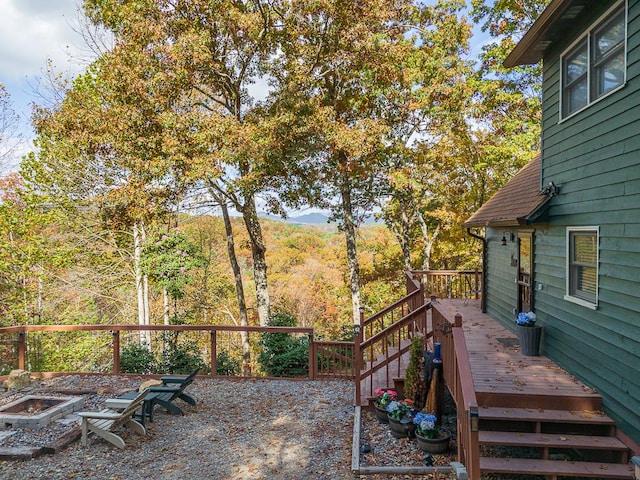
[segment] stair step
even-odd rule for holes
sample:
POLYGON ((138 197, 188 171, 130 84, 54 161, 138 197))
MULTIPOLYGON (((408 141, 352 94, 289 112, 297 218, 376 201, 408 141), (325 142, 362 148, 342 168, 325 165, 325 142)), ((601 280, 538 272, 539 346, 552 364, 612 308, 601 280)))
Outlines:
POLYGON ((621 441, 614 437, 600 436, 559 434, 507 432, 497 431, 479 431, 479 440, 481 444, 512 446, 548 447, 553 448, 571 448, 591 450, 615 450, 624 452, 628 449, 621 441))
POLYGON ((480 472, 546 475, 563 476, 586 477, 602 479, 632 479, 634 474, 631 466, 627 464, 620 464, 593 462, 579 462, 510 458, 480 457, 480 472))
POLYGON ((614 426, 613 420, 601 412, 540 409, 489 407, 479 407, 479 418, 482 420, 507 420, 518 421, 541 422, 588 424, 593 424, 614 426))

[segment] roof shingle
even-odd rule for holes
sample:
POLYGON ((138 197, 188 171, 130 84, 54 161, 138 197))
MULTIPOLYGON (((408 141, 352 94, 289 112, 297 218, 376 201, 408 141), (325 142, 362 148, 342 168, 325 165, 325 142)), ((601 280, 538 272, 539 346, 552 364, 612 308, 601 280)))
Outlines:
POLYGON ((541 167, 540 154, 525 166, 464 223, 464 227, 505 226, 514 226, 527 224, 530 217, 535 213, 549 200, 550 196, 540 192, 540 173, 541 167))

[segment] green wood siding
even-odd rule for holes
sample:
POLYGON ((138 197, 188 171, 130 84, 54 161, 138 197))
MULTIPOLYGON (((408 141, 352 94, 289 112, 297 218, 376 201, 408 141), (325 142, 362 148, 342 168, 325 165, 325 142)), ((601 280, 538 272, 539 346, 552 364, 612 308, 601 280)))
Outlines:
MULTIPOLYGON (((627 48, 627 83, 623 88, 564 121, 559 121, 560 55, 574 38, 559 43, 544 57, 542 182, 544 186, 551 181, 560 186, 560 194, 552 199, 547 217, 548 223, 535 231, 535 282, 543 287, 536 291, 535 310, 544 329, 544 353, 603 395, 605 408, 621 429, 640 443, 640 248, 640 0, 629 0, 627 48), (564 300, 566 276, 566 230, 567 226, 596 226, 600 227, 599 303, 596 311, 564 300)), ((602 12, 614 3, 602 2, 602 12)), ((596 11, 589 23, 601 13, 596 11)))
POLYGON ((517 258, 517 242, 510 242, 505 246, 501 245, 501 240, 504 232, 517 232, 507 228, 487 228, 487 270, 485 288, 485 294, 487 298, 487 313, 494 318, 499 320, 513 330, 516 330, 512 324, 515 317, 513 311, 517 305, 517 287, 515 280, 517 273, 517 267, 511 265, 511 258, 517 258))

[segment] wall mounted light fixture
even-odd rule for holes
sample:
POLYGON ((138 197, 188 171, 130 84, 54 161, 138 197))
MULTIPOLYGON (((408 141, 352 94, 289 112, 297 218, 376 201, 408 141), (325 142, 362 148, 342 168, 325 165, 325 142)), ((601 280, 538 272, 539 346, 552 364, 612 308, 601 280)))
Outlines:
POLYGON ((513 232, 505 231, 502 236, 501 243, 502 246, 506 246, 508 242, 513 243, 515 240, 515 235, 513 232))

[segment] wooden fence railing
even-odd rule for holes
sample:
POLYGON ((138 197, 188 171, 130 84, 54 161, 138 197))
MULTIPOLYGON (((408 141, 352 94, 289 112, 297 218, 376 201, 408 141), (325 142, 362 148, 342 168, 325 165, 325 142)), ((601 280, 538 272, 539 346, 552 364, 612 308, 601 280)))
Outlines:
POLYGON ((481 298, 483 289, 482 280, 482 272, 477 270, 464 270, 460 271, 450 270, 424 270, 411 272, 415 275, 423 277, 424 288, 426 292, 439 298, 454 299, 477 299, 481 298))
MULTIPOLYGON (((135 335, 134 341, 138 341, 140 332, 157 332, 162 338, 166 335, 198 335, 209 335, 208 341, 200 337, 200 344, 206 345, 202 349, 204 359, 209 364, 212 376, 216 376, 218 356, 221 347, 227 347, 233 342, 239 350, 241 331, 251 334, 278 333, 285 333, 295 336, 307 337, 309 347, 307 376, 302 378, 316 379, 323 378, 332 378, 353 379, 355 375, 354 364, 354 342, 315 341, 313 328, 211 325, 30 325, 0 328, 0 339, 3 345, 3 353, 5 357, 12 356, 13 360, 7 358, 3 358, 5 364, 13 368, 25 369, 28 365, 28 356, 30 351, 35 350, 38 336, 49 334, 54 335, 77 335, 83 333, 92 336, 102 335, 101 340, 92 342, 102 351, 92 350, 88 355, 95 358, 100 357, 100 367, 87 370, 78 370, 62 372, 31 372, 35 374, 52 375, 68 373, 121 373, 120 362, 122 336, 126 334, 135 335), (237 339, 232 341, 230 335, 236 335, 237 339)), ((52 355, 56 352, 38 352, 44 355, 52 355)), ((61 341, 56 345, 65 343, 61 341)))
POLYGON ((457 407, 458 461, 466 466, 469 480, 480 480, 480 470, 479 461, 480 457, 478 423, 478 407, 468 353, 462 323, 462 316, 458 313, 451 320, 439 311, 436 303, 432 309, 432 317, 434 336, 434 341, 442 344, 443 368, 445 381, 453 397, 457 407))

